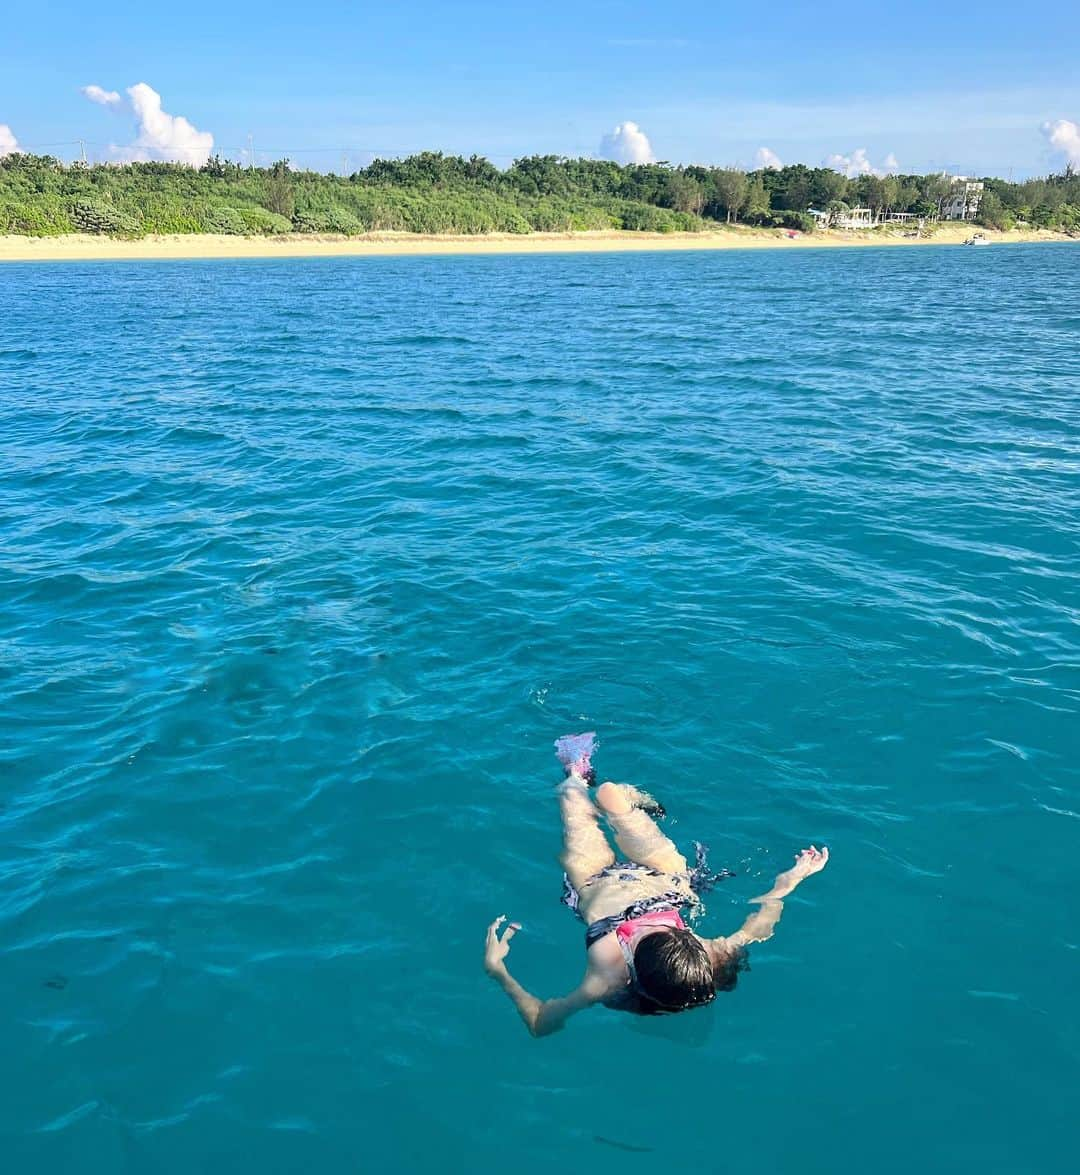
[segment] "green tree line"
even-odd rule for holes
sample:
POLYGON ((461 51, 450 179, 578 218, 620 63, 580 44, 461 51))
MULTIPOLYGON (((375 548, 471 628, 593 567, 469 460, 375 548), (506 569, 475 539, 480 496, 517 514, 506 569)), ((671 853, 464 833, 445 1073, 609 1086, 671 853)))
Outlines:
MULTIPOLYGON (((155 162, 89 166, 18 153, 0 158, 0 233, 47 236, 83 231, 132 238, 151 233, 221 233, 243 235, 297 233, 356 234, 366 232, 462 233, 599 230, 699 231, 721 222, 812 230, 815 223, 808 210, 835 211, 866 205, 877 213, 906 212, 933 219, 950 191, 950 179, 942 175, 863 175, 850 179, 831 169, 797 165, 760 171, 665 164, 625 165, 602 160, 536 156, 519 159, 503 171, 478 155, 467 158, 427 152, 404 159, 378 160, 346 177, 293 169, 285 159, 267 168, 245 167, 214 157, 198 170, 179 164, 155 162)), ((1064 174, 1017 183, 987 177, 978 222, 1003 229, 1018 223, 1080 231, 1080 180, 1069 168, 1064 174)))

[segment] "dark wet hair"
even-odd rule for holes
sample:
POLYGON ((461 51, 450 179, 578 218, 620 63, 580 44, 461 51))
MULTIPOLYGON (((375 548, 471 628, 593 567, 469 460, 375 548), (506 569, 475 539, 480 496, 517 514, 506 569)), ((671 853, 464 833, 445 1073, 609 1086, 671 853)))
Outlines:
POLYGON ((636 973, 640 1015, 679 1011, 709 1003, 715 998, 716 987, 712 963, 704 944, 688 929, 674 929, 666 932, 650 934, 639 941, 634 952, 634 969, 636 973))
POLYGON ((735 990, 739 972, 750 969, 746 949, 733 949, 715 968, 708 951, 700 939, 687 929, 673 929, 667 932, 648 935, 639 941, 634 952, 634 968, 637 979, 634 1004, 627 1009, 643 1016, 682 1011, 712 1002, 717 992, 735 990))

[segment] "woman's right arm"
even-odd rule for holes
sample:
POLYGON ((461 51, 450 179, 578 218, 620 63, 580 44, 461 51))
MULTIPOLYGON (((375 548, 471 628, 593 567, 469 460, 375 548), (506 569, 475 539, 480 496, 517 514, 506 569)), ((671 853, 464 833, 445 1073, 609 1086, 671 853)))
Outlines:
POLYGON ((549 1035, 560 1030, 571 1015, 600 1001, 606 992, 607 985, 603 977, 590 970, 578 988, 567 996, 544 1001, 529 993, 509 972, 504 961, 509 951, 509 941, 520 927, 512 922, 500 938, 497 930, 506 917, 501 916, 488 927, 485 949, 485 969, 488 975, 497 982, 513 1003, 526 1026, 534 1037, 549 1035))

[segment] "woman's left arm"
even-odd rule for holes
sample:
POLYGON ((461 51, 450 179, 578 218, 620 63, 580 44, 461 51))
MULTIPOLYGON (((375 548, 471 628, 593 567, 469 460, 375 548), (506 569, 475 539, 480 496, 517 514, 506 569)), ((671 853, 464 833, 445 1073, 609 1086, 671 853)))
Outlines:
POLYGON ((793 867, 777 876, 771 889, 767 893, 750 900, 759 905, 759 909, 747 918, 742 927, 733 935, 716 941, 727 947, 744 947, 753 943, 768 941, 783 912, 783 899, 792 893, 803 880, 825 868, 829 859, 829 851, 826 846, 819 850, 812 845, 797 854, 793 867))
POLYGON ((526 1026, 534 1037, 549 1035, 560 1030, 571 1015, 600 1001, 605 993, 607 985, 603 977, 589 970, 577 989, 564 997, 548 1000, 542 1000, 528 992, 509 972, 504 961, 509 951, 509 941, 521 927, 512 922, 500 938, 498 930, 506 916, 501 916, 488 927, 485 949, 485 972, 497 982, 512 1001, 526 1026))

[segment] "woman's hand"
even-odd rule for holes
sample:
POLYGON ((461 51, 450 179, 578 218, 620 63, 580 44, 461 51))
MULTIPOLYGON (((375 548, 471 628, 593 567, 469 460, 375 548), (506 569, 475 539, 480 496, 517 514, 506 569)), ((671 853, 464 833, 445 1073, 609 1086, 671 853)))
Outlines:
POLYGON ((790 869, 778 875, 770 892, 750 900, 756 902, 779 901, 786 897, 807 877, 824 869, 829 859, 829 850, 824 847, 820 850, 812 845, 796 854, 795 863, 790 869))
POLYGON ((510 923, 500 939, 498 932, 499 928, 506 919, 505 915, 501 915, 488 927, 485 946, 484 967, 489 976, 495 977, 505 970, 504 961, 509 952, 511 939, 521 927, 516 923, 510 923))
POLYGON ((812 844, 810 847, 799 852, 796 856, 795 863, 789 873, 794 879, 801 880, 824 869, 829 859, 829 851, 826 846, 819 850, 812 844))

